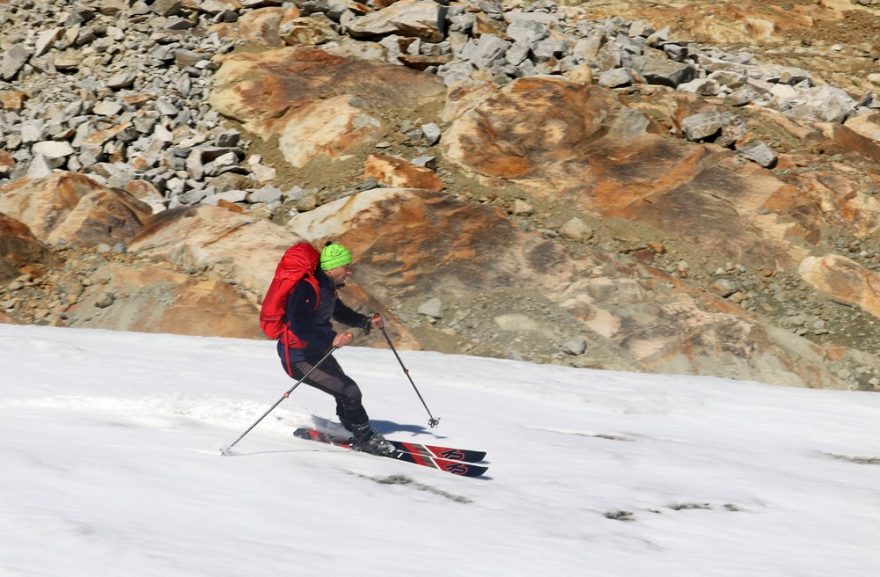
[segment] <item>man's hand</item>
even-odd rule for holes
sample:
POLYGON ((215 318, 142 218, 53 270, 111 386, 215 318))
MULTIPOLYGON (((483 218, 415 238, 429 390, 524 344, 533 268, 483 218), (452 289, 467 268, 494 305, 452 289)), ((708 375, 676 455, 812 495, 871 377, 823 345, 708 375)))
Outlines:
POLYGON ((372 316, 367 319, 363 326, 364 334, 369 336, 371 329, 376 328, 380 329, 384 327, 384 321, 379 313, 373 313, 372 316))
POLYGON ((333 340, 332 345, 337 348, 345 346, 351 343, 353 339, 353 336, 351 332, 345 332, 341 333, 337 333, 333 340))

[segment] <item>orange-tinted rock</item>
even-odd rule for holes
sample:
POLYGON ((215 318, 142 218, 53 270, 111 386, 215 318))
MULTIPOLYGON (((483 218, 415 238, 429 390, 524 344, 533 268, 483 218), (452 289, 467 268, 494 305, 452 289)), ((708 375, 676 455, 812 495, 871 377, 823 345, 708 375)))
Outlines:
POLYGON ((94 284, 86 289, 74 305, 65 312, 67 326, 80 327, 97 327, 119 330, 146 332, 162 332, 191 335, 254 338, 262 335, 258 322, 259 312, 256 305, 244 298, 231 286, 214 277, 195 277, 153 266, 135 266, 111 263, 95 272, 93 276, 107 282, 94 284))
POLYGON ((26 225, 0 212, 0 281, 8 280, 17 276, 20 268, 29 264, 35 264, 43 260, 46 255, 45 247, 36 239, 26 225))
POLYGON ((787 185, 752 163, 744 163, 730 152, 715 146, 690 143, 656 133, 658 128, 642 113, 622 106, 611 91, 560 79, 543 77, 517 80, 496 93, 491 93, 461 114, 444 134, 442 144, 446 157, 480 176, 504 180, 519 185, 536 197, 567 203, 593 213, 642 222, 727 259, 741 259, 745 253, 791 268, 802 256, 798 248, 786 245, 777 228, 760 214, 767 200, 787 185))
POLYGON ((799 268, 800 274, 811 286, 835 300, 856 306, 875 317, 880 319, 880 273, 872 271, 845 257, 838 255, 829 255, 822 257, 809 257, 803 260, 799 268))
POLYGON ((104 243, 112 245, 118 242, 125 242, 138 232, 151 215, 151 209, 127 192, 106 188, 87 177, 76 173, 62 172, 40 179, 21 178, 0 187, 0 211, 26 224, 37 239, 52 244, 63 241, 84 247, 89 247, 104 243))
POLYGON ((445 87, 436 76, 393 65, 337 56, 314 48, 292 47, 253 53, 240 53, 224 57, 215 77, 216 87, 209 100, 221 113, 242 123, 246 129, 267 140, 277 137, 280 151, 290 164, 299 168, 318 156, 338 158, 365 144, 378 141, 388 130, 379 118, 390 111, 412 112, 445 96, 445 87))
POLYGON ((367 159, 364 169, 364 176, 368 178, 373 177, 384 186, 398 188, 409 188, 430 190, 436 192, 446 187, 434 171, 427 168, 415 166, 401 159, 382 154, 371 154, 367 159))

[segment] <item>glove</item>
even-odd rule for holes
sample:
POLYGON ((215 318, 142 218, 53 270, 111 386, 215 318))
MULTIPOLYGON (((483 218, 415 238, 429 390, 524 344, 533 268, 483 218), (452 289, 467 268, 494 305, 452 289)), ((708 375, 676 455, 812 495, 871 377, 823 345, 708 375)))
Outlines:
POLYGON ((381 329, 384 325, 380 313, 374 313, 367 318, 363 325, 364 334, 369 335, 372 328, 375 323, 381 329))
POLYGON ((369 335, 372 328, 372 317, 366 317, 366 320, 363 322, 362 327, 365 335, 369 335))

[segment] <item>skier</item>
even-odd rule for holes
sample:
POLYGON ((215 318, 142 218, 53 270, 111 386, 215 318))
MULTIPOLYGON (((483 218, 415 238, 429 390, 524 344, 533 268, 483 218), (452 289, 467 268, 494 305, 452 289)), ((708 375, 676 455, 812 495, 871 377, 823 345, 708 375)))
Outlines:
MULTIPOLYGON (((312 279, 304 278, 297 283, 287 298, 284 323, 294 338, 280 338, 276 349, 290 378, 301 379, 312 369, 311 373, 303 382, 333 396, 336 401, 336 412, 343 426, 351 432, 355 448, 368 452, 382 454, 394 452, 394 446, 372 428, 362 402, 362 393, 356 382, 346 375, 336 359, 330 354, 317 369, 312 370, 332 347, 342 347, 352 342, 353 336, 350 331, 336 332, 331 323, 331 319, 348 326, 363 328, 367 334, 373 328, 381 329, 385 323, 378 313, 368 316, 358 313, 347 306, 338 298, 337 291, 352 274, 352 257, 350 251, 340 244, 328 243, 314 262, 315 268, 312 279)), ((318 252, 311 249, 316 257, 318 252)))

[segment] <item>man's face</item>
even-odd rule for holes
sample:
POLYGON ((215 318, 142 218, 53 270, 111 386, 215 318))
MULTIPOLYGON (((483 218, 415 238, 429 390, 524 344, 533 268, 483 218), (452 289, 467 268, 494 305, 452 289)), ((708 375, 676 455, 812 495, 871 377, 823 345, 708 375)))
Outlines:
POLYGON ((353 268, 352 264, 339 267, 325 271, 325 274, 337 285, 343 284, 352 274, 353 268))

